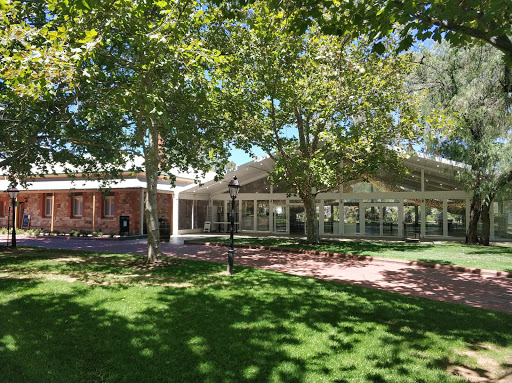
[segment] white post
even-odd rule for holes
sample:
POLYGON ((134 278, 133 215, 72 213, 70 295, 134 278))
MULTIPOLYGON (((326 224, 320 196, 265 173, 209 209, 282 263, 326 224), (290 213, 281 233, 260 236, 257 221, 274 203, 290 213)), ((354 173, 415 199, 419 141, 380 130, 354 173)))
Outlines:
POLYGON ((173 219, 172 226, 172 231, 171 235, 174 237, 178 236, 179 210, 179 193, 175 192, 174 193, 173 197, 172 216, 172 221, 173 219))

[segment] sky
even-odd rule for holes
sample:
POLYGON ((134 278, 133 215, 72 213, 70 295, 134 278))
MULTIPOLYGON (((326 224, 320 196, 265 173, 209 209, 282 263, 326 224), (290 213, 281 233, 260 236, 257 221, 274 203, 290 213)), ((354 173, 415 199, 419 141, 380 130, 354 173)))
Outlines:
MULTIPOLYGON (((239 166, 248 162, 253 161, 253 158, 252 158, 246 153, 242 150, 234 148, 231 148, 231 155, 229 159, 229 161, 231 161, 235 162, 237 166, 239 166)), ((254 147, 253 150, 256 156, 259 157, 266 155, 266 154, 263 150, 258 147, 254 147)))

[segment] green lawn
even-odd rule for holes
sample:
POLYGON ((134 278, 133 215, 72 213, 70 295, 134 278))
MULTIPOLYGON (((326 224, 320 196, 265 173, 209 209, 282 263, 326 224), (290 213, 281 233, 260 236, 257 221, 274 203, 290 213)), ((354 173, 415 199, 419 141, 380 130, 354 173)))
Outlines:
POLYGON ((0 382, 7 382, 362 382, 411 382, 463 382, 452 371, 470 372, 494 380, 507 374, 507 356, 512 354, 512 316, 502 313, 388 293, 365 288, 247 268, 237 268, 237 273, 231 277, 224 275, 225 265, 181 260, 170 260, 156 267, 148 267, 137 263, 133 256, 23 248, 0 251, 0 382))
MULTIPOLYGON (((308 245, 302 239, 267 237, 235 237, 235 244, 243 244, 314 250, 338 253, 359 255, 436 263, 483 269, 498 270, 512 272, 512 244, 505 244, 498 246, 473 246, 452 242, 438 244, 428 243, 416 243, 373 241, 355 241, 324 240, 318 245, 308 245)), ((229 237, 223 237, 219 236, 194 240, 200 242, 212 242, 229 243, 229 237)))

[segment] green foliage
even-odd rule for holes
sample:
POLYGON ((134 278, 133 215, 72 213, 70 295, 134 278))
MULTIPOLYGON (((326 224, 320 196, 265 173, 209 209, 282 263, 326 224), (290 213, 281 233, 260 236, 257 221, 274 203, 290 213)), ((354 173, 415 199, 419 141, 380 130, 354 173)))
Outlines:
POLYGON ((431 38, 438 42, 445 38, 455 45, 473 44, 477 41, 484 42, 501 51, 508 64, 512 66, 512 3, 507 0, 497 0, 489 1, 471 0, 460 2, 448 0, 393 1, 389 0, 354 1, 308 0, 291 0, 285 3, 294 16, 292 24, 297 31, 305 31, 312 19, 316 20, 326 33, 342 35, 367 33, 374 44, 375 49, 379 54, 383 48, 381 39, 394 33, 400 36, 401 42, 397 51, 409 49, 415 41, 431 38))
MULTIPOLYGON (((484 206, 486 213, 484 227, 489 227, 488 209, 494 198, 501 193, 509 193, 509 186, 512 179, 512 165, 510 161, 512 154, 512 115, 510 111, 509 96, 503 92, 503 85, 506 81, 507 71, 498 53, 488 46, 477 46, 470 48, 455 48, 446 43, 434 45, 431 50, 424 50, 420 64, 409 82, 424 94, 423 109, 434 115, 441 108, 455 120, 454 129, 449 136, 440 137, 432 143, 430 150, 446 157, 467 164, 457 171, 456 175, 468 193, 473 194, 472 218, 468 232, 474 238, 479 217, 480 204, 484 206)), ((485 242, 489 242, 488 229, 483 236, 485 242)))
POLYGON ((225 142, 228 138, 226 126, 223 122, 218 87, 214 73, 224 61, 215 44, 219 20, 217 8, 201 2, 160 1, 155 3, 139 1, 120 1, 113 4, 98 3, 86 19, 77 26, 86 31, 97 44, 82 60, 77 81, 80 85, 80 103, 73 115, 74 123, 66 135, 73 138, 71 147, 74 152, 96 156, 106 152, 122 153, 124 157, 111 161, 112 166, 126 157, 132 160, 133 171, 143 170, 147 178, 146 218, 149 245, 148 260, 153 261, 160 256, 156 191, 158 176, 163 175, 173 184, 178 171, 196 170, 196 176, 213 168, 222 174, 227 158, 225 142))
MULTIPOLYGON (((249 150, 252 144, 263 148, 276 162, 270 174, 275 183, 285 180, 290 194, 297 194, 305 202, 307 217, 311 216, 310 203, 318 193, 331 191, 343 183, 373 174, 383 168, 400 169, 399 158, 406 154, 393 149, 394 145, 413 142, 420 131, 414 97, 406 97, 401 80, 411 65, 408 55, 395 58, 388 55, 380 56, 370 51, 371 44, 363 35, 353 42, 347 38, 324 36, 313 22, 304 34, 289 33, 289 20, 279 12, 269 12, 264 3, 257 2, 244 12, 247 23, 230 27, 231 42, 238 53, 223 83, 223 89, 230 94, 234 105, 233 118, 239 128, 238 144, 249 150)), ((307 237, 315 242, 315 232, 307 237)), ((315 228, 310 221, 307 227, 315 228)))
POLYGON ((90 155, 84 156, 84 151, 74 150, 71 146, 73 139, 69 131, 73 124, 73 112, 80 101, 77 88, 77 66, 87 52, 91 51, 97 42, 90 30, 83 31, 74 23, 84 15, 74 7, 67 8, 63 3, 39 1, 14 2, 5 9, 0 11, 0 54, 2 65, 0 71, 0 169, 4 169, 11 181, 16 178, 24 184, 28 176, 49 174, 56 171, 75 173, 80 167, 91 173, 102 169, 107 173, 120 171, 106 164, 115 161, 115 153, 104 151, 96 153, 94 160, 90 155), (65 167, 56 167, 57 163, 65 167))

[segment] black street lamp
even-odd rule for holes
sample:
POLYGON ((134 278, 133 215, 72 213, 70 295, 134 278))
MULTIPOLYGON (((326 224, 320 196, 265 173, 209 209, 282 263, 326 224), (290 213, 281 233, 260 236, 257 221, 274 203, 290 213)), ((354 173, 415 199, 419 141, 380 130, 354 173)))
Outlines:
POLYGON ((235 200, 239 191, 240 185, 235 175, 228 185, 230 196, 232 200, 231 219, 230 242, 230 246, 228 252, 228 272, 231 276, 233 273, 234 251, 234 242, 233 244, 234 236, 234 227, 235 205, 235 200))
POLYGON ((12 208, 13 212, 12 223, 12 248, 16 247, 16 199, 19 192, 19 190, 14 186, 13 186, 6 190, 9 196, 12 200, 12 208))

